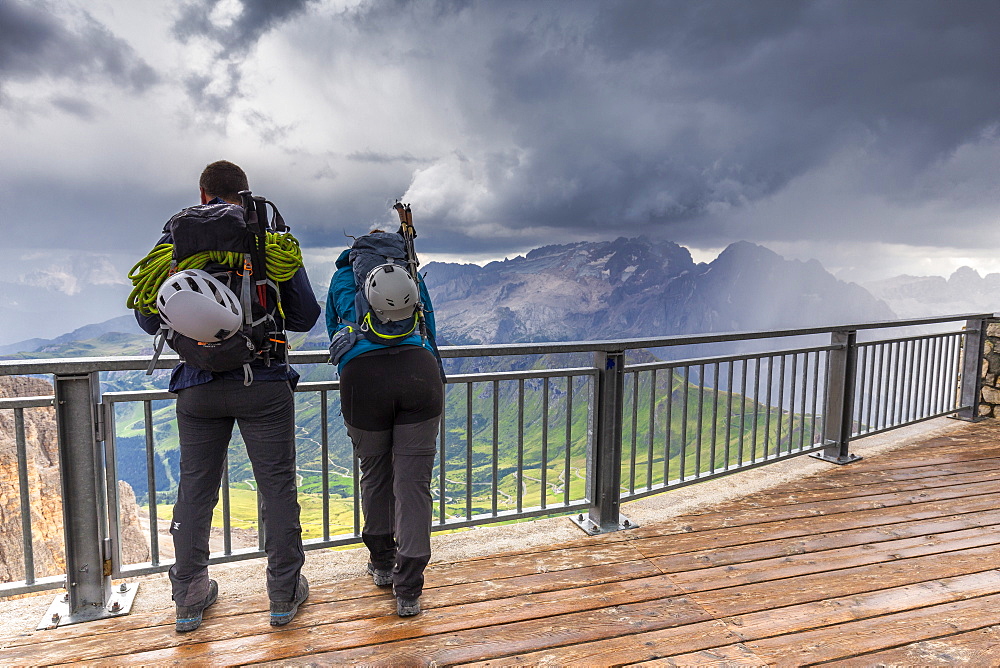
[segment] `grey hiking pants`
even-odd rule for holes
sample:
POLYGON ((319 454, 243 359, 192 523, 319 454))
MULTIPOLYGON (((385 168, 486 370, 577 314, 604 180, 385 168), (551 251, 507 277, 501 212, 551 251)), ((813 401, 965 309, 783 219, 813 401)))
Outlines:
POLYGON ((430 558, 430 537, 432 510, 430 487, 443 402, 443 387, 436 359, 425 348, 402 346, 364 354, 348 362, 341 376, 341 402, 347 429, 360 462, 362 507, 365 520, 361 538, 369 549, 371 562, 378 569, 393 569, 393 588, 396 596, 415 599, 421 595, 424 581, 423 572, 430 558))
POLYGON ((213 510, 218 501, 224 465, 234 423, 238 423, 252 466, 262 507, 265 548, 268 560, 266 575, 269 598, 273 601, 293 601, 300 571, 304 561, 297 497, 293 391, 287 381, 257 381, 247 387, 240 381, 220 379, 178 391, 176 411, 180 443, 180 481, 170 530, 173 537, 176 561, 169 571, 173 597, 177 605, 193 605, 203 600, 208 592, 209 540, 213 510))

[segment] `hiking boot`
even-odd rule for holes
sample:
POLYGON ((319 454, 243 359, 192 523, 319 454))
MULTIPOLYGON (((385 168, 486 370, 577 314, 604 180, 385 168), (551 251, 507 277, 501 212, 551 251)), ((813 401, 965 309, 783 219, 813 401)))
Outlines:
POLYGON ((296 590, 295 598, 291 601, 281 602, 271 601, 270 606, 270 626, 283 626, 289 623, 293 619, 297 612, 299 606, 308 598, 309 592, 309 587, 305 576, 300 574, 296 590))
POLYGON ((375 585, 379 587, 388 587, 393 584, 392 571, 391 569, 379 569, 369 562, 367 565, 367 573, 371 575, 375 585))
POLYGON ((209 590, 204 600, 197 604, 188 606, 176 606, 176 617, 175 630, 180 633, 192 631, 198 628, 201 624, 204 610, 213 604, 218 599, 218 586, 216 580, 209 580, 209 590))
POLYGON ((397 615, 401 617, 406 617, 418 615, 421 611, 419 601, 419 597, 411 599, 396 596, 397 606, 397 615))

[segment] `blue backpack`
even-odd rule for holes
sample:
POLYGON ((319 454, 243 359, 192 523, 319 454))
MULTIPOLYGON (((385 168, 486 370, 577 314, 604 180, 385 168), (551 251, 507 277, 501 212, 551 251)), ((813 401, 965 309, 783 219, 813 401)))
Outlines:
POLYGON ((387 264, 397 265, 402 272, 408 272, 408 266, 404 239, 399 233, 373 232, 356 239, 349 254, 349 260, 354 276, 356 288, 355 303, 355 313, 356 323, 344 322, 348 325, 357 328, 358 333, 373 343, 389 346, 400 344, 418 329, 422 315, 420 307, 416 308, 411 316, 401 321, 381 322, 366 298, 363 287, 372 271, 377 267, 387 264))
POLYGON ((374 232, 356 239, 348 255, 354 277, 355 291, 354 309, 356 322, 349 321, 341 317, 340 321, 344 326, 333 335, 329 348, 330 354, 329 364, 337 365, 342 357, 362 338, 374 343, 386 346, 399 345, 408 340, 412 334, 417 333, 429 344, 437 360, 442 382, 446 382, 443 366, 433 332, 426 325, 423 312, 427 305, 418 303, 412 315, 401 321, 382 322, 366 298, 363 287, 372 271, 382 265, 389 264, 398 265, 401 271, 409 271, 405 238, 399 233, 374 232))

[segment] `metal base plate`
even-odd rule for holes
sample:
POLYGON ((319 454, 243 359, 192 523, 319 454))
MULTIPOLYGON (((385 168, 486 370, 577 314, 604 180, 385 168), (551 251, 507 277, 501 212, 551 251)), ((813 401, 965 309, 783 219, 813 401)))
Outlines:
POLYGON ((966 417, 955 414, 953 415, 946 416, 947 418, 962 421, 975 423, 988 419, 986 416, 982 416, 966 417))
POLYGON ((138 587, 138 583, 124 583, 114 588, 106 606, 90 606, 84 609, 71 612, 69 608, 68 594, 63 594, 57 597, 51 605, 36 628, 36 630, 54 629, 61 626, 125 615, 130 612, 138 587))
POLYGON ((848 464, 862 459, 862 456, 853 454, 849 454, 845 457, 830 457, 821 452, 816 452, 814 453, 810 453, 810 456, 823 461, 840 465, 848 464))
POLYGON ((623 515, 619 515, 617 524, 609 526, 602 527, 591 520, 587 515, 579 514, 579 515, 570 517, 571 521, 578 526, 589 535, 597 535, 622 530, 635 528, 640 526, 633 522, 623 515))

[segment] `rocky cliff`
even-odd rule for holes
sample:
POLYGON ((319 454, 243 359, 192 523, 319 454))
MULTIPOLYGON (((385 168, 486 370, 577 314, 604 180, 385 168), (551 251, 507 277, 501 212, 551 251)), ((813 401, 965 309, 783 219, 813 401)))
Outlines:
POLYGON ((426 265, 427 283, 433 300, 441 340, 454 344, 562 340, 586 340, 818 326, 894 318, 890 308, 857 285, 837 280, 817 262, 790 261, 763 247, 746 242, 732 244, 711 263, 694 263, 687 249, 668 241, 655 241, 641 237, 604 242, 586 242, 535 249, 523 257, 478 266, 435 263, 426 265))
MULTIPOLYGON (((58 463, 57 428, 54 408, 48 407, 23 409, 34 567, 36 577, 62 574, 65 570, 63 541, 61 491, 58 463)), ((0 581, 9 582, 25 579, 14 410, 0 410, 0 581)), ((122 481, 119 488, 123 529, 123 550, 126 563, 149 561, 149 546, 139 526, 138 511, 133 490, 122 481)), ((53 386, 44 380, 24 377, 0 377, 0 398, 53 395, 53 386)))

